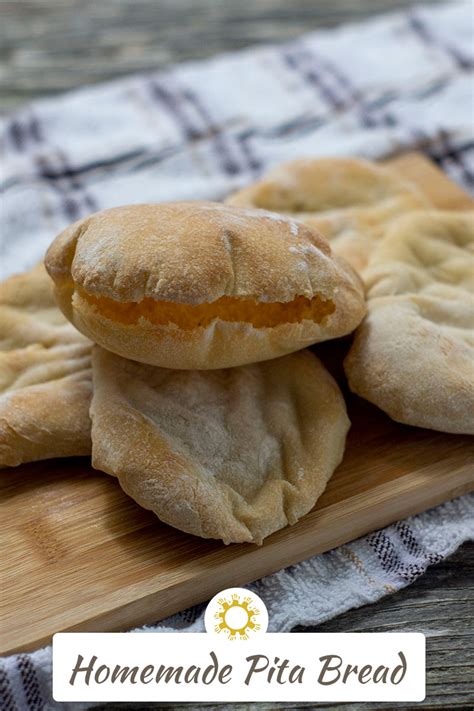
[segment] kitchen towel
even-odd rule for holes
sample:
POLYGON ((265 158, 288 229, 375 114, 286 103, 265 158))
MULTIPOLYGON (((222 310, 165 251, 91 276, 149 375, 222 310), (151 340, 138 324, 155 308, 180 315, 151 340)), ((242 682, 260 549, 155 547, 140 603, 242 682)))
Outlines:
MULTIPOLYGON (((271 165, 300 156, 349 155, 380 159, 409 149, 422 150, 463 187, 474 189, 474 131, 472 94, 473 48, 471 0, 409 10, 347 26, 313 32, 284 45, 253 48, 81 90, 35 103, 0 122, 1 177, 0 278, 32 265, 40 259, 51 240, 67 224, 95 210, 128 203, 182 199, 220 199, 254 179, 271 165)), ((438 562, 474 535, 474 497, 466 496, 256 582, 251 586, 264 600, 269 610, 271 631, 289 631, 296 625, 315 625, 350 608, 372 602, 411 583, 431 564, 438 562)), ((51 697, 51 654, 49 648, 0 660, 0 708, 10 711, 81 708, 86 705, 55 704, 51 697)), ((203 605, 176 615, 143 631, 163 630, 198 631, 203 630, 203 605)))

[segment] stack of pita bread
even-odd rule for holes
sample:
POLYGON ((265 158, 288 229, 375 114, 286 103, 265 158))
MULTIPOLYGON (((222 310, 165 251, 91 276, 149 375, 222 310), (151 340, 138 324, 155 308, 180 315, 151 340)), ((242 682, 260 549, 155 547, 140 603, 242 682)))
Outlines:
POLYGON ((350 159, 301 160, 283 166, 228 199, 226 203, 190 202, 127 206, 96 213, 71 226, 53 241, 42 266, 0 284, 0 467, 39 459, 90 454, 95 468, 116 477, 124 490, 145 508, 153 510, 161 520, 190 534, 232 542, 261 542, 268 534, 295 522, 312 508, 343 457, 349 422, 342 392, 309 346, 356 332, 345 366, 350 388, 400 422, 450 432, 474 432, 473 335, 474 214, 436 212, 416 187, 377 165, 350 159))

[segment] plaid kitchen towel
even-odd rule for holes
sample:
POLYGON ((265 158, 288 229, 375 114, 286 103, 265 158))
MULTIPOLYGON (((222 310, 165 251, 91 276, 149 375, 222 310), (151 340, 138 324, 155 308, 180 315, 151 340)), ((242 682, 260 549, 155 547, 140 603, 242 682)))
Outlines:
MULTIPOLYGON (((250 49, 78 91, 36 103, 0 122, 2 187, 0 249, 0 277, 34 265, 54 236, 69 223, 92 211, 126 203, 183 199, 220 199, 250 181, 272 165, 294 157, 350 154, 371 158, 384 157, 410 148, 424 151, 465 188, 474 188, 473 57, 472 4, 470 0, 389 15, 359 24, 317 31, 285 45, 250 49)), ((474 497, 464 497, 263 579, 252 586, 268 605, 272 631, 289 631, 296 625, 315 625, 350 608, 371 602, 408 584, 474 534, 474 497)), ((0 707, 11 711, 70 707, 53 703, 50 693, 50 648, 0 660, 0 707)), ((178 614, 152 629, 190 631, 203 630, 203 606, 178 614)))

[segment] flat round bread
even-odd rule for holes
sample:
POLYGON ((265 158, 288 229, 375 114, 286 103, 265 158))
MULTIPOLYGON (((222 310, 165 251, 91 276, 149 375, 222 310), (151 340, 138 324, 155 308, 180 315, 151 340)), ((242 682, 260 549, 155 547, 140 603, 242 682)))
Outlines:
POLYGON ((313 507, 342 458, 349 424, 343 397, 336 383, 313 354, 306 351, 266 362, 229 369, 206 371, 181 371, 154 367, 129 361, 95 346, 93 354, 94 395, 91 408, 94 467, 117 477, 124 491, 145 508, 153 511, 163 521, 181 530, 201 537, 221 539, 226 543, 247 541, 260 544, 265 537, 288 524, 293 524, 313 507))
POLYGON ((366 266, 372 250, 392 220, 404 212, 429 206, 427 200, 414 185, 405 181, 394 173, 368 161, 344 158, 326 158, 322 159, 303 159, 283 164, 271 171, 259 181, 230 196, 226 202, 236 206, 262 208, 293 217, 318 230, 330 243, 334 253, 343 257, 358 271, 366 266))
POLYGON ((400 218, 380 244, 364 274, 368 290, 368 314, 356 333, 354 343, 345 361, 345 369, 351 389, 386 412, 395 420, 408 424, 447 432, 474 434, 474 212, 459 213, 427 211, 400 218))
POLYGON ((274 358, 316 342, 352 332, 366 313, 361 281, 349 266, 333 256, 327 242, 302 224, 264 211, 239 209, 215 203, 183 202, 121 207, 95 214, 73 225, 59 236, 48 250, 46 266, 56 285, 58 301, 64 313, 80 331, 103 347, 125 357, 149 364, 178 369, 208 369, 228 367, 274 358))
POLYGON ((53 295, 53 285, 43 266, 40 265, 29 272, 12 277, 0 284, 0 467, 13 466, 30 461, 56 457, 90 454, 91 449, 89 408, 92 386, 90 354, 91 344, 67 322, 55 303, 53 295))

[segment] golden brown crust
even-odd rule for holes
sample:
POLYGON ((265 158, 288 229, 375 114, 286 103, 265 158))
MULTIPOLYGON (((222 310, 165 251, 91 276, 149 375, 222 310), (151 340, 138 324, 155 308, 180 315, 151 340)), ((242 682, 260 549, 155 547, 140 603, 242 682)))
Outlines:
POLYGON ((124 207, 98 213, 70 227, 55 240, 47 253, 46 266, 56 285, 56 295, 62 310, 78 329, 104 347, 126 357, 160 366, 187 369, 228 367, 279 356, 318 341, 343 335, 354 330, 365 312, 362 283, 347 263, 333 256, 327 243, 311 230, 295 221, 259 210, 244 210, 214 203, 188 202, 124 207), (211 320, 186 329, 179 327, 179 320, 161 323, 150 315, 149 301, 155 301, 157 306, 188 305, 190 313, 197 304, 216 308, 226 298, 239 311, 239 300, 245 314, 251 307, 257 315, 256 324, 262 323, 261 314, 271 304, 285 305, 297 297, 326 304, 324 312, 316 308, 316 317, 264 326, 256 325, 244 315, 240 321, 222 314, 223 309, 211 320), (130 321, 131 310, 138 315, 130 321))
POLYGON ((296 221, 264 211, 238 209, 218 203, 192 201, 183 202, 125 206, 102 211, 75 224, 58 237, 48 251, 45 265, 57 284, 72 278, 75 286, 92 295, 103 296, 122 302, 136 302, 148 297, 158 300, 194 304, 211 302, 223 296, 248 297, 269 301, 289 301, 296 295, 313 296, 317 293, 330 297, 334 287, 335 270, 327 243, 311 230, 296 221))
POLYGON ((92 388, 90 354, 91 344, 66 321, 54 301, 52 284, 42 264, 29 272, 15 276, 0 284, 0 467, 15 466, 24 462, 54 457, 90 454, 91 450, 89 408, 92 388))
POLYGON ((354 343, 345 362, 345 370, 352 390, 381 408, 394 419, 407 424, 455 433, 474 434, 474 212, 459 213, 428 211, 401 218, 393 226, 374 254, 364 274, 368 290, 368 315, 356 332, 354 343))
POLYGON ((311 509, 342 458, 349 423, 343 398, 335 382, 316 358, 306 351, 263 363, 237 368, 205 372, 169 370, 134 363, 95 346, 93 356, 94 397, 91 409, 94 466, 118 478, 123 489, 142 506, 155 512, 161 520, 182 530, 202 537, 223 539, 225 543, 246 541, 260 543, 268 534, 296 521, 311 509))
POLYGON ((343 257, 358 271, 364 268, 372 250, 390 222, 405 211, 429 207, 428 201, 414 185, 404 180, 390 170, 364 160, 348 158, 323 158, 319 159, 302 159, 283 164, 272 170, 260 180, 230 196, 226 203, 243 207, 263 208, 298 219, 318 231, 328 239, 334 252, 343 257))

